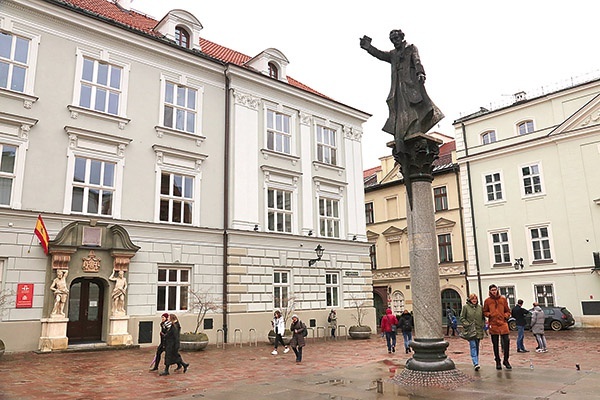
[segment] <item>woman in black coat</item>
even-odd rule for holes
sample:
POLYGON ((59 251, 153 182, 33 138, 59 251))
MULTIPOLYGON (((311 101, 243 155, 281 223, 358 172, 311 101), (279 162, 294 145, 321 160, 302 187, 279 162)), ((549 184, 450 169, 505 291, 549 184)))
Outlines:
POLYGON ((180 342, 180 332, 181 328, 177 318, 174 314, 169 314, 169 321, 172 325, 169 327, 165 336, 165 370, 159 374, 160 376, 169 375, 169 369, 170 365, 176 364, 179 366, 175 369, 178 370, 183 367, 183 373, 187 371, 189 364, 183 361, 179 352, 180 342))

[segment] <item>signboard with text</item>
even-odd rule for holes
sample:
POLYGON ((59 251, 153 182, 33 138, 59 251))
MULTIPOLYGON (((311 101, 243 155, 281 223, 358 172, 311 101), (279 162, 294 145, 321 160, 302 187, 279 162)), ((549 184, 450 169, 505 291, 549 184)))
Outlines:
POLYGON ((17 291, 16 308, 32 308, 33 297, 34 285, 32 284, 18 284, 17 291))

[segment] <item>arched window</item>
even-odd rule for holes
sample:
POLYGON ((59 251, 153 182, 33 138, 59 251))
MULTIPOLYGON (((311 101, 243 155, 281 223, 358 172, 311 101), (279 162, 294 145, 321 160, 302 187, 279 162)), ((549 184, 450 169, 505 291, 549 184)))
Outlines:
POLYGON ((394 315, 398 315, 402 313, 404 311, 405 307, 405 299, 403 293, 399 291, 395 291, 392 295, 392 306, 391 308, 394 315))
POLYGON ((269 75, 271 78, 278 79, 278 69, 276 65, 274 63, 270 62, 269 64, 268 62, 268 69, 269 75))
POLYGON ((178 25, 175 29, 175 40, 178 45, 182 47, 189 48, 190 42, 190 36, 188 32, 183 28, 179 26, 178 25))
POLYGON ((484 132, 481 136, 481 140, 482 144, 489 144, 495 142, 496 142, 496 134, 494 130, 489 130, 491 131, 484 132))
POLYGON ((449 307, 454 311, 455 315, 460 315, 462 307, 462 303, 461 299, 460 294, 453 289, 444 289, 441 294, 442 306, 442 312, 445 323, 446 319, 446 311, 449 307))
POLYGON ((534 131, 534 124, 532 120, 528 120, 522 122, 517 125, 519 135, 522 135, 530 133, 534 131))

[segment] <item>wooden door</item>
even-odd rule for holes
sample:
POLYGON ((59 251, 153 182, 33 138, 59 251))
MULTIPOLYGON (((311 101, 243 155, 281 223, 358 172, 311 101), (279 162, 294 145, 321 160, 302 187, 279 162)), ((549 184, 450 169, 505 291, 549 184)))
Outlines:
POLYGON ((100 341, 102 332, 104 289, 103 282, 96 278, 78 278, 73 281, 70 288, 67 333, 70 342, 93 341, 100 341))

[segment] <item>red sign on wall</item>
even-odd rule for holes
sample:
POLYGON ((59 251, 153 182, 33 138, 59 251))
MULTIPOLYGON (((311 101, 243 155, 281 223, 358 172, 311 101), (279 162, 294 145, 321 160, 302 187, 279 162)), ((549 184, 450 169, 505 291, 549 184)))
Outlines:
POLYGON ((18 284, 17 291, 16 308, 32 308, 34 285, 32 284, 18 284))

